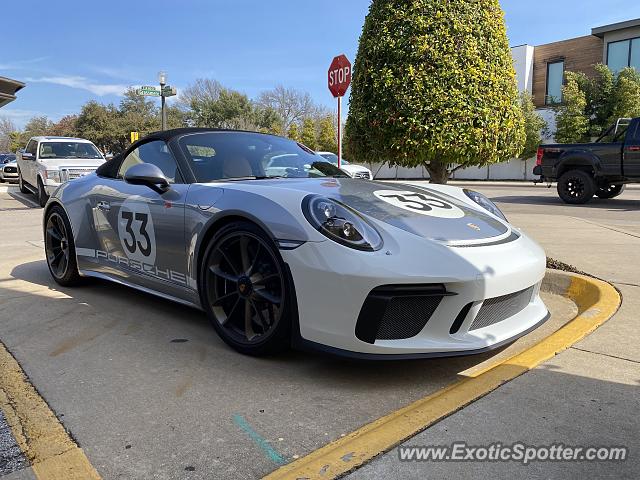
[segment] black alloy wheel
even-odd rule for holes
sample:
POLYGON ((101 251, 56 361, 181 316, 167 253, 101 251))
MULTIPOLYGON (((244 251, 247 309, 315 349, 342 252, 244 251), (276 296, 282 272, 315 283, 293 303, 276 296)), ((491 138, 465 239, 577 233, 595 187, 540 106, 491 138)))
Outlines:
POLYGON ((45 225, 45 250, 47 263, 52 276, 56 282, 64 286, 70 286, 76 283, 80 279, 75 256, 75 248, 70 226, 65 213, 60 207, 57 206, 52 208, 47 217, 45 225))
POLYGON ((625 184, 620 184, 616 185, 608 185, 604 187, 598 188, 595 195, 602 199, 610 199, 614 198, 618 196, 623 192, 625 188, 625 184))
POLYGON ((595 181, 589 173, 581 170, 572 170, 565 173, 558 179, 557 190, 560 197, 564 202, 572 204, 583 204, 588 202, 594 196, 596 189, 595 181))
POLYGON ((242 353, 253 355, 272 353, 285 349, 289 346, 290 319, 289 310, 288 279, 283 261, 272 241, 256 226, 247 222, 238 222, 226 226, 214 236, 206 252, 202 283, 202 294, 203 304, 216 330, 225 342, 242 353))

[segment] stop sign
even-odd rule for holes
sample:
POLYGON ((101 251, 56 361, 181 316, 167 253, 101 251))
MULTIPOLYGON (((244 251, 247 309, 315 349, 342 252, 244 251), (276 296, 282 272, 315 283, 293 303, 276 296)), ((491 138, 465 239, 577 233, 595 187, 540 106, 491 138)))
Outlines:
POLYGON ((345 55, 339 55, 333 59, 328 71, 328 88, 334 97, 341 97, 346 93, 351 81, 351 71, 352 69, 351 64, 345 55))

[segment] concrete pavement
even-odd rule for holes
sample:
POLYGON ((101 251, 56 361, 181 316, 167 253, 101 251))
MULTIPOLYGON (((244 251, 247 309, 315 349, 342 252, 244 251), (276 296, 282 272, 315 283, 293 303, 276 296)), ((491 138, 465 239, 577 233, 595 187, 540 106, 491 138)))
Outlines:
MULTIPOLYGON (((294 352, 279 358, 260 360, 240 356, 222 345, 200 313, 108 283, 94 281, 75 289, 61 289, 51 281, 43 259, 39 209, 31 209, 30 198, 11 192, 0 195, 0 222, 4 227, 0 265, 0 338, 9 347, 33 382, 104 478, 256 478, 381 416, 436 391, 473 370, 522 349, 558 328, 575 314, 573 306, 561 298, 544 297, 558 314, 552 321, 499 354, 467 358, 384 364, 352 362, 294 352)), ((607 247, 609 235, 617 235, 612 242, 625 252, 638 247, 631 236, 610 229, 635 229, 633 210, 640 208, 640 192, 625 193, 621 199, 590 207, 566 207, 554 199, 544 187, 496 185, 484 190, 476 182, 470 186, 498 198, 507 215, 541 242, 552 256, 595 274, 569 256, 578 249, 568 239, 579 236, 581 249, 591 249, 589 241, 607 247), (569 232, 566 239, 558 231, 566 226, 569 232)), ((502 419, 512 393, 501 404, 503 409, 484 406, 484 419, 504 423, 505 432, 546 432, 533 407, 559 411, 560 425, 575 424, 570 401, 584 393, 579 380, 585 378, 585 386, 612 383, 612 396, 598 396, 609 417, 622 419, 607 431, 638 431, 632 417, 619 415, 618 395, 633 412, 634 401, 626 391, 638 388, 617 362, 630 361, 611 357, 621 344, 627 357, 637 337, 613 331, 575 354, 592 355, 603 371, 591 371, 592 378, 573 370, 576 362, 558 365, 551 373, 568 372, 553 379, 572 378, 571 398, 562 392, 561 403, 555 406, 540 383, 527 384, 515 405, 513 414, 502 419), (530 425, 515 414, 525 408, 531 411, 530 425)), ((387 455, 355 473, 366 479, 401 471, 397 464, 386 464, 387 455)), ((601 265, 618 275, 620 282, 633 284, 630 264, 622 269, 601 265)), ((633 321, 619 314, 615 320, 631 328, 633 321)), ((423 477, 430 469, 403 473, 423 477)), ((625 299, 621 312, 635 307, 625 299)), ((453 420, 473 406, 443 421, 453 420)), ((11 475, 28 475, 30 468, 11 475)), ((502 392, 505 386, 479 402, 502 392)), ((610 323, 597 332, 601 336, 610 323)), ((511 383, 520 382, 536 371, 511 383)))
POLYGON ((617 199, 605 201, 597 199, 585 206, 570 206, 562 204, 552 191, 541 186, 503 185, 484 185, 473 183, 468 186, 486 194, 498 204, 512 222, 522 228, 544 246, 548 255, 613 283, 622 293, 623 303, 617 314, 590 336, 528 374, 518 378, 405 442, 402 446, 450 445, 458 440, 473 445, 489 445, 496 442, 506 445, 519 441, 532 445, 548 445, 559 442, 569 445, 627 446, 631 455, 624 463, 544 462, 523 465, 513 462, 399 462, 397 448, 381 456, 349 476, 355 479, 384 478, 476 478, 480 476, 503 478, 637 478, 640 473, 640 422, 637 415, 640 407, 640 364, 638 322, 640 298, 640 190, 631 188, 617 199))

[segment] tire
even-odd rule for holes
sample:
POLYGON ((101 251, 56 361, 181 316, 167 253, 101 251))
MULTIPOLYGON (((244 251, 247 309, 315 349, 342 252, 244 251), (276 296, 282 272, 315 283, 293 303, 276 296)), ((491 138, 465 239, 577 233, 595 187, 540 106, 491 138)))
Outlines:
POLYGON ((557 191, 559 196, 565 203, 572 204, 584 204, 591 200, 596 192, 596 184, 594 178, 587 172, 580 170, 571 170, 566 172, 558 179, 557 186, 557 191))
POLYGON ((47 213, 45 221, 45 230, 44 234, 46 259, 49 270, 55 281, 62 286, 73 286, 78 284, 81 279, 77 265, 75 246, 70 223, 64 210, 59 206, 55 204, 47 213))
POLYGON ((46 204, 49 198, 49 196, 46 192, 43 182, 39 179, 38 180, 38 191, 37 195, 38 203, 40 207, 44 207, 46 204))
POLYGON ((222 227, 211 239, 206 249, 199 284, 201 303, 216 331, 223 341, 240 353, 255 356, 261 356, 281 352, 290 348, 293 319, 291 304, 294 297, 293 283, 277 248, 265 232, 251 222, 237 221, 222 227))
POLYGON ((24 182, 21 174, 19 171, 18 185, 19 183, 19 189, 21 193, 26 194, 30 193, 30 190, 25 186, 25 182, 24 182))
POLYGON ((609 185, 605 187, 597 189, 596 194, 600 199, 611 199, 616 197, 622 194, 625 189, 624 183, 619 185, 609 185))

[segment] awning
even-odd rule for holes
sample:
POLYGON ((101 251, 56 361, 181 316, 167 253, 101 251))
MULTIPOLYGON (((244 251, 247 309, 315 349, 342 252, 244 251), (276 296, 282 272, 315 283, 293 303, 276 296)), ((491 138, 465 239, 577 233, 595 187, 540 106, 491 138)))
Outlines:
POLYGON ((0 108, 7 104, 16 99, 16 93, 26 85, 19 81, 0 76, 0 108))

